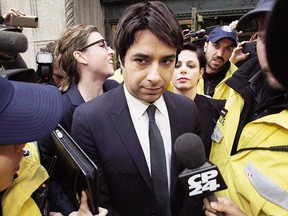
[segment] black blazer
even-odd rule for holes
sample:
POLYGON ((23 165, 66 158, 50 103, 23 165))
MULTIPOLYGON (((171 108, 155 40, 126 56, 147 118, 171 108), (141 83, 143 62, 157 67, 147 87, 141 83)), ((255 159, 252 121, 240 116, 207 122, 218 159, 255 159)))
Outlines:
POLYGON ((205 153, 208 160, 209 158, 212 142, 211 136, 214 130, 217 121, 220 115, 221 109, 225 107, 226 100, 210 98, 209 96, 202 95, 196 94, 196 96, 194 100, 197 106, 199 114, 201 124, 202 134, 202 139, 205 149, 205 153))
MULTIPOLYGON (((50 178, 51 179, 49 191, 48 198, 50 202, 50 206, 51 210, 55 211, 60 212, 65 215, 67 215, 74 211, 78 210, 78 207, 73 205, 70 199, 66 194, 65 190, 62 186, 59 176, 63 174, 63 170, 58 170, 57 167, 54 173, 50 178)), ((85 103, 85 102, 75 84, 73 84, 69 90, 62 96, 63 107, 62 112, 62 117, 60 123, 69 134, 71 132, 71 128, 74 110, 81 104, 85 103)), ((41 162, 43 166, 47 169, 51 162, 51 158, 55 155, 51 136, 49 135, 38 141, 38 145, 41 156, 41 162)), ((105 80, 103 87, 103 91, 106 92, 111 89, 115 88, 120 85, 114 80, 105 80)))
MULTIPOLYGON (((69 90, 65 93, 63 94, 62 99, 63 104, 62 113, 62 117, 60 121, 61 126, 70 134, 71 132, 71 128, 73 116, 74 110, 75 112, 76 107, 84 103, 86 103, 85 102, 75 84, 73 84, 69 90)), ((110 90, 119 86, 119 83, 114 80, 109 80, 109 79, 104 82, 103 87, 103 92, 106 92, 110 90)))
MULTIPOLYGON (((96 164, 101 172, 100 179, 100 206, 108 208, 109 215, 141 216, 156 215, 156 200, 153 189, 150 175, 143 152, 131 119, 122 84, 118 87, 76 108, 73 119, 71 134, 76 141, 96 164)), ((189 98, 166 91, 164 97, 168 111, 170 120, 172 143, 172 148, 177 137, 184 133, 189 132, 200 134, 200 124, 197 109, 195 103, 189 98)), ((172 215, 178 216, 183 215, 199 215, 202 207, 202 200, 198 203, 194 202, 184 191, 178 180, 178 175, 184 168, 176 157, 174 151, 172 151, 171 166, 171 209, 172 215)))

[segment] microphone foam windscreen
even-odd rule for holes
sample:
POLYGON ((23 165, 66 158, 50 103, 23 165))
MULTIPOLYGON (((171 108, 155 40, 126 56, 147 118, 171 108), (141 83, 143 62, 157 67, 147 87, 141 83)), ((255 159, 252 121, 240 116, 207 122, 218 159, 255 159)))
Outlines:
POLYGON ((203 142, 199 136, 193 133, 185 133, 178 137, 175 142, 174 146, 174 150, 176 154, 179 159, 184 165, 186 168, 190 169, 194 169, 199 167, 204 164, 206 160, 206 156, 203 142))
POLYGON ((23 34, 18 32, 6 31, 0 31, 0 52, 22 53, 28 49, 28 42, 27 37, 23 34))

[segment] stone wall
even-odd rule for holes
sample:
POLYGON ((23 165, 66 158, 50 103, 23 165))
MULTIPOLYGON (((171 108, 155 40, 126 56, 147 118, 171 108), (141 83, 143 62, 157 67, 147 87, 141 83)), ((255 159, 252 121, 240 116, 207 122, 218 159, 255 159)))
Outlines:
POLYGON ((100 4, 100 0, 8 0, 0 0, 0 6, 1 14, 3 14, 12 7, 16 8, 24 12, 28 15, 34 15, 38 17, 39 23, 38 28, 24 28, 23 33, 28 37, 28 49, 25 53, 21 54, 29 68, 33 68, 36 70, 37 66, 35 58, 37 53, 41 47, 45 47, 48 43, 57 39, 66 30, 67 26, 80 23, 88 24, 92 24, 97 26, 101 34, 105 35, 104 28, 104 15, 100 4))

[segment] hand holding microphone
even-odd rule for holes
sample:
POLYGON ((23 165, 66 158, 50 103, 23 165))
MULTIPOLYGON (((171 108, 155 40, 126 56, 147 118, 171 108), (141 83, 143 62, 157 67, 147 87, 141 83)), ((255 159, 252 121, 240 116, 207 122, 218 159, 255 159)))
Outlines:
POLYGON ((219 212, 223 212, 225 216, 247 216, 247 214, 242 211, 233 201, 225 197, 218 197, 219 202, 214 202, 213 205, 210 205, 210 202, 206 198, 204 199, 205 213, 207 215, 219 215, 218 211, 219 212))
MULTIPOLYGON (((227 188, 226 184, 218 169, 216 165, 207 160, 206 161, 206 156, 204 146, 200 137, 195 134, 191 133, 185 133, 178 137, 175 142, 174 149, 176 154, 179 159, 184 165, 187 168, 179 174, 179 178, 184 188, 191 197, 193 196, 200 195, 207 196, 208 202, 218 202, 217 197, 213 193, 213 192, 225 189, 227 188)), ((218 212, 217 215, 220 216, 224 216, 223 213, 218 212)))

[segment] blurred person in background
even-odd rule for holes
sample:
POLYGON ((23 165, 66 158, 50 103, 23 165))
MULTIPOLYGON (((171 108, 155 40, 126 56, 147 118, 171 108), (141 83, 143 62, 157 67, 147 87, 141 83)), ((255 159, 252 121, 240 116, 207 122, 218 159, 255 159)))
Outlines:
POLYGON ((41 52, 47 52, 52 54, 52 66, 53 70, 52 73, 52 77, 50 81, 50 83, 54 85, 59 88, 64 76, 64 73, 60 71, 56 64, 55 58, 55 54, 54 54, 56 46, 56 41, 54 41, 47 44, 46 47, 40 49, 41 52))

